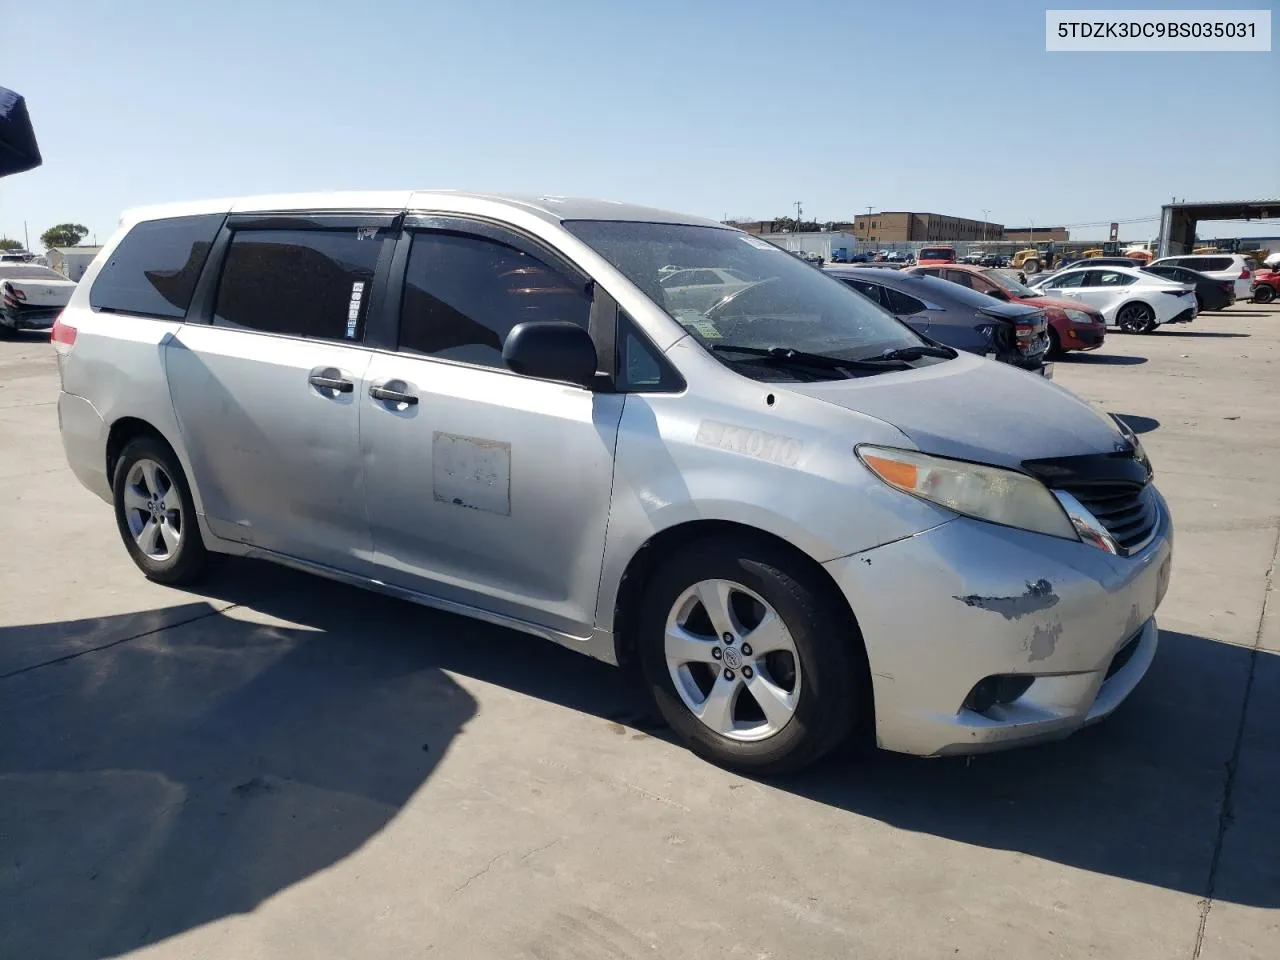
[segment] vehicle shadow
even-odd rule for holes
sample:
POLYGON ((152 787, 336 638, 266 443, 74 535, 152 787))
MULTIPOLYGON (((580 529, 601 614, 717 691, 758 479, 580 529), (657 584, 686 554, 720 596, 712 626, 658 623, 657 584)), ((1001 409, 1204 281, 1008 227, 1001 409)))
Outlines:
POLYGON ((1253 334, 1243 333, 1196 330, 1181 330, 1161 329, 1154 334, 1164 337, 1210 338, 1249 338, 1253 334))
MULTIPOLYGON (((0 833, 0 956, 76 958, 114 955, 255 907, 269 897, 350 855, 380 832, 424 783, 478 705, 449 675, 469 677, 665 738, 670 736, 629 674, 527 636, 250 561, 235 561, 203 593, 239 605, 223 614, 206 602, 187 604, 179 626, 138 636, 119 629, 156 622, 158 611, 78 622, 0 628, 0 645, 37 643, 51 629, 133 639, 0 680, 0 806, 9 824, 0 833)), ((1250 651, 1167 631, 1152 672, 1116 717, 1067 741, 973 760, 924 760, 883 753, 838 755, 797 776, 762 783, 905 829, 1205 896, 1224 778, 1250 651)), ((1280 880, 1262 871, 1218 896, 1265 907, 1280 907, 1280 880)), ((1271 841, 1262 833, 1241 841, 1262 847, 1271 841)))
POLYGON ((1058 358, 1055 362, 1089 365, 1140 365, 1148 362, 1148 358, 1139 356, 1116 354, 1107 354, 1093 351, 1086 353, 1069 352, 1058 358))
POLYGON ((1160 427, 1160 421, 1154 418, 1139 415, 1127 414, 1114 414, 1133 430, 1136 434, 1143 434, 1154 431, 1160 427))

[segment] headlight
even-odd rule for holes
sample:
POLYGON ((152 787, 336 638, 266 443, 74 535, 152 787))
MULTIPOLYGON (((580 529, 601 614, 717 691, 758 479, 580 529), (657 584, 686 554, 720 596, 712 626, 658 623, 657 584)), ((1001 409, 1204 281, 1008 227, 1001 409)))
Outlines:
POLYGON ((1092 317, 1084 311, 1069 309, 1064 309, 1063 311, 1069 320, 1074 323, 1092 325, 1093 321, 1092 317))
POLYGON ((901 449, 862 445, 854 451, 864 465, 891 487, 973 518, 1071 540, 1079 539, 1071 522, 1058 501, 1043 483, 1025 474, 996 467, 942 458, 901 449))

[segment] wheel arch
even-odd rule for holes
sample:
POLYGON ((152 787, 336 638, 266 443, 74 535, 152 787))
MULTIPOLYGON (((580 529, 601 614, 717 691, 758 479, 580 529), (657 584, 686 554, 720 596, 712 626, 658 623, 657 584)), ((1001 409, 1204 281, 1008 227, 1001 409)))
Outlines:
POLYGON ((150 437, 165 445, 182 470, 195 507, 198 521, 204 523, 204 506, 198 483, 191 465, 180 448, 163 430, 148 419, 131 415, 123 415, 114 420, 108 430, 105 448, 105 462, 107 482, 109 486, 113 483, 115 466, 123 449, 131 440, 141 437, 150 437))
POLYGON ((869 663, 857 617, 845 595, 827 569, 818 561, 795 544, 778 535, 744 523, 719 519, 697 519, 679 523, 656 532, 645 541, 629 560, 619 584, 613 612, 613 639, 616 662, 626 670, 636 664, 638 643, 637 628, 639 609, 649 577, 670 557, 692 542, 712 538, 745 540, 775 549, 791 558, 849 625, 854 664, 858 674, 859 703, 867 714, 860 719, 859 728, 874 731, 874 706, 869 663))

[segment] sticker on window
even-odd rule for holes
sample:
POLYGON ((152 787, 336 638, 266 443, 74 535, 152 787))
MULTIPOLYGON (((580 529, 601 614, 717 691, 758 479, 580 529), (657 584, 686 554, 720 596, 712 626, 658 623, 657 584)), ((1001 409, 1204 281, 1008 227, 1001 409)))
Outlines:
POLYGON ((691 321, 686 324, 706 339, 721 339, 721 335, 715 325, 709 321, 702 320, 691 321))
POLYGON ((748 235, 743 235, 740 239, 750 245, 758 249, 769 250, 780 250, 781 248, 755 237, 748 235))
POLYGON ((367 240, 376 238, 378 231, 378 227, 359 227, 357 230, 357 240, 367 240))
POLYGON ((346 329, 346 339, 355 339, 358 327, 360 307, 366 283, 362 281, 354 281, 352 287, 346 329))

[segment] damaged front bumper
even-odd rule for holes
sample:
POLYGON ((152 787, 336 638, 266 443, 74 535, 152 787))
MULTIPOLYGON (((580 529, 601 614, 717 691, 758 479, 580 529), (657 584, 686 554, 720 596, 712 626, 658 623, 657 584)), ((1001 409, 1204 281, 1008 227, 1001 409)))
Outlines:
POLYGON ((1088 545, 960 518, 910 538, 824 564, 846 595, 859 622, 872 673, 878 743, 885 749, 926 756, 979 753, 1025 743, 1063 737, 1113 711, 1137 685, 1153 660, 1159 636, 1153 614, 1167 591, 1172 559, 1172 527, 1164 500, 1153 490, 1161 515, 1154 538, 1134 557, 1118 557, 1088 545))

